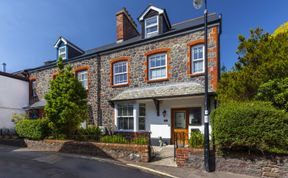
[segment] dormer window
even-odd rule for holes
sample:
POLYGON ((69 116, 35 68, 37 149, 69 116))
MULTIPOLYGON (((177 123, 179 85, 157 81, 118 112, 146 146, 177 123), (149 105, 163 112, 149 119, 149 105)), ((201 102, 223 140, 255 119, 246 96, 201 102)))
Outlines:
POLYGON ((156 16, 149 18, 145 19, 145 37, 147 38, 157 35, 159 32, 159 17, 157 16, 156 16))
POLYGON ((65 59, 67 58, 66 51, 66 46, 61 46, 63 47, 59 47, 58 52, 58 57, 62 57, 60 58, 65 59))

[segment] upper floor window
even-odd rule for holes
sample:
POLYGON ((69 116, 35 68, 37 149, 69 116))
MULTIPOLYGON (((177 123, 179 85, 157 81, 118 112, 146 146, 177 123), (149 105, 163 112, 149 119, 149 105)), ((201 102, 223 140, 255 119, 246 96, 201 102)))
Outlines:
POLYGON ((36 80, 32 80, 31 83, 31 89, 32 93, 31 91, 32 97, 36 97, 37 96, 36 89, 36 80))
POLYGON ((62 59, 66 59, 67 57, 66 50, 66 46, 61 46, 63 47, 59 47, 58 52, 58 57, 62 57, 62 59))
POLYGON ((149 71, 149 80, 162 79, 168 78, 167 77, 167 54, 165 53, 162 53, 158 54, 152 55, 148 57, 148 61, 149 67, 148 65, 149 71))
POLYGON ((116 85, 123 84, 127 84, 128 82, 128 61, 119 61, 121 62, 117 62, 113 64, 113 84, 116 85))
POLYGON ((159 31, 158 20, 159 22, 158 16, 156 16, 149 18, 145 19, 145 35, 146 39, 147 37, 151 37, 157 35, 159 31))
POLYGON ((192 60, 191 65, 192 73, 203 73, 204 71, 204 45, 196 45, 198 46, 193 46, 191 49, 192 54, 191 55, 191 62, 192 60))
POLYGON ((77 72, 77 76, 78 80, 82 83, 83 88, 87 90, 88 88, 88 74, 87 70, 83 70, 85 71, 81 71, 77 72))

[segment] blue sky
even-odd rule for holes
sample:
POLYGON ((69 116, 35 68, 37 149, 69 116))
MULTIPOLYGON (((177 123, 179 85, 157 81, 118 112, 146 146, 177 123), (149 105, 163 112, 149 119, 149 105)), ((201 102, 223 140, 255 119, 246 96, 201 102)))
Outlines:
MULTIPOLYGON (((55 59, 56 52, 53 46, 60 35, 62 35, 84 50, 93 48, 113 42, 115 42, 116 34, 115 35, 116 28, 115 13, 123 7, 126 7, 135 20, 150 3, 167 10, 171 23, 175 23, 202 15, 203 11, 194 9, 192 5, 192 0, 87 0, 4 0, 0 0, 0 63, 6 62, 8 71, 11 72, 28 68, 36 67, 43 64, 44 61, 55 59)), ((238 34, 248 35, 251 28, 262 27, 266 32, 271 32, 281 24, 288 20, 288 0, 282 0, 272 1, 270 0, 208 0, 209 12, 223 13, 223 32, 221 38, 221 63, 230 68, 237 59, 236 51, 238 44, 238 34)))

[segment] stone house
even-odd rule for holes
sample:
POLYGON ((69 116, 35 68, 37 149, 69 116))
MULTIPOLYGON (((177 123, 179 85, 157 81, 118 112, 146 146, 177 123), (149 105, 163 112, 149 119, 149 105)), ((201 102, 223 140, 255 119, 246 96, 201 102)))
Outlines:
MULTIPOLYGON (((137 132, 150 131, 152 138, 157 139, 161 137, 169 143, 175 131, 184 131, 188 134, 193 129, 198 129, 203 132, 204 125, 203 121, 204 89, 204 17, 193 18, 176 24, 171 24, 166 10, 149 5, 138 18, 140 25, 141 32, 138 32, 137 25, 125 8, 116 13, 117 40, 113 43, 89 50, 83 50, 63 37, 59 38, 54 46, 57 51, 56 59, 60 56, 68 63, 72 65, 75 74, 87 90, 90 109, 90 118, 89 123, 119 131, 128 132, 137 132)), ((209 87, 210 109, 215 108, 214 96, 219 78, 221 16, 214 14, 209 14, 208 19, 208 48, 209 87)), ((33 105, 45 105, 43 99, 49 88, 49 82, 57 75, 56 60, 47 62, 42 66, 24 71, 29 74, 30 84, 30 103, 33 110, 33 105)))

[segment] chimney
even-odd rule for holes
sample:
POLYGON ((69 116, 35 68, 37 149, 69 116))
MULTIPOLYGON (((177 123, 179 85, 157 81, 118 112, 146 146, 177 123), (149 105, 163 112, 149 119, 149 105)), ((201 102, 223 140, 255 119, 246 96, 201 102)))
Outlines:
POLYGON ((6 72, 6 63, 2 63, 2 71, 5 72, 6 72))
POLYGON ((116 28, 117 38, 117 43, 120 43, 127 40, 137 36, 140 35, 138 31, 137 30, 137 26, 133 19, 132 18, 129 13, 126 9, 127 8, 123 8, 117 13, 116 14, 116 22, 117 30, 116 28))

